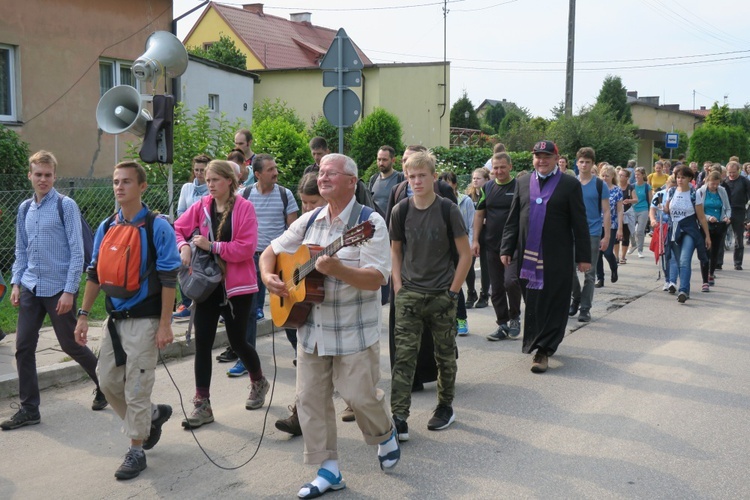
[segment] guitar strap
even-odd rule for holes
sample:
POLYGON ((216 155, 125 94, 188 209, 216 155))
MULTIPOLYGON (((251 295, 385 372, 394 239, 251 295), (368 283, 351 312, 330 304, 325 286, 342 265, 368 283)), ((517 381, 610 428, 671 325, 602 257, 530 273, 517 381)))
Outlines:
MULTIPOLYGON (((355 203, 352 208, 349 219, 347 223, 347 229, 350 229, 359 223, 361 223, 365 220, 368 220, 374 209, 359 204, 355 199, 355 203)), ((306 235, 312 225, 317 218, 320 212, 325 207, 318 207, 312 214, 306 225, 305 234, 306 235)))

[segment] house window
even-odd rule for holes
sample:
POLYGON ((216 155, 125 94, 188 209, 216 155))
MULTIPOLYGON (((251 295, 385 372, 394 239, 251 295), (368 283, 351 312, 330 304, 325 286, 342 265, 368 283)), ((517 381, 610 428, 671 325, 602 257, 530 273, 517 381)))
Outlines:
POLYGON ((16 121, 16 116, 15 77, 15 48, 11 46, 0 44, 0 121, 16 121))
POLYGON ((202 47, 204 50, 208 50, 215 42, 203 42, 202 47))
POLYGON ((107 60, 101 60, 99 64, 100 72, 100 97, 110 89, 119 85, 130 85, 138 90, 138 82, 133 75, 131 71, 132 62, 127 61, 107 60))
POLYGON ((209 94, 208 97, 208 107, 210 111, 215 112, 219 112, 219 95, 213 94, 209 94))

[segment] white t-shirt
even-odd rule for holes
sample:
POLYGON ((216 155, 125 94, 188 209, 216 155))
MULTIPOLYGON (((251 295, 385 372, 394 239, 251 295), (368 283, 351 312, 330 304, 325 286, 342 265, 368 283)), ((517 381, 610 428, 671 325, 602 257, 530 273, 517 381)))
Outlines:
MULTIPOLYGON (((685 218, 695 214, 695 209, 692 202, 690 191, 682 192, 675 190, 671 198, 669 196, 669 191, 667 194, 667 199, 670 204, 670 215, 673 225, 675 225, 685 218)), ((699 191, 695 191, 695 205, 703 205, 703 197, 699 191)), ((675 233, 673 230, 673 238, 675 233)))

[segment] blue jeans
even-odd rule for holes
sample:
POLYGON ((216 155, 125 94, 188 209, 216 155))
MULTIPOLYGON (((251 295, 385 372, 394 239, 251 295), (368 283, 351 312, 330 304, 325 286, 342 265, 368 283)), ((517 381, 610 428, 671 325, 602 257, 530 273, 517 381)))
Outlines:
POLYGON ((669 281, 672 283, 677 283, 679 278, 679 292, 685 292, 689 297, 690 293, 691 263, 695 247, 695 242, 691 236, 683 234, 681 242, 678 245, 675 241, 670 241, 671 255, 669 262, 669 281))

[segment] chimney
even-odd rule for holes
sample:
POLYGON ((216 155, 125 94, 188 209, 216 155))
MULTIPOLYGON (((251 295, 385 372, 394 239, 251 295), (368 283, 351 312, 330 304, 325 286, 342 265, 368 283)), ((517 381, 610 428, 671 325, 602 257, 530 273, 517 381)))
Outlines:
POLYGON ((263 8, 263 4, 261 3, 256 3, 252 4, 245 4, 242 6, 244 10, 261 15, 261 16, 264 15, 263 8))
POLYGON ((700 110, 703 111, 707 110, 706 109, 706 106, 700 106, 700 110))
POLYGON ((303 23, 311 23, 311 13, 309 12, 300 12, 298 13, 291 13, 290 15, 290 19, 292 22, 303 23))
POLYGON ((629 97, 636 99, 638 99, 638 92, 636 91, 627 91, 626 94, 629 97))

